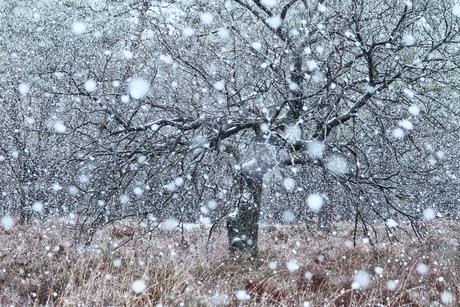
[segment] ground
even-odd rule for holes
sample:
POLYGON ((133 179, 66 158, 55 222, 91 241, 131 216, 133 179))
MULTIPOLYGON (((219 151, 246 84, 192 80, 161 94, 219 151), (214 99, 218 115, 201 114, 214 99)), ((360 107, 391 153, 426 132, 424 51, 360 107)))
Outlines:
POLYGON ((327 235, 319 233, 321 246, 302 225, 262 225, 260 235, 259 258, 253 261, 242 255, 229 257, 225 228, 217 228, 209 239, 209 228, 188 226, 183 231, 171 232, 161 229, 143 236, 136 236, 146 230, 144 226, 129 220, 105 228, 97 233, 90 247, 75 243, 73 222, 69 219, 34 221, 28 225, 16 225, 9 230, 0 228, 0 306, 233 306, 458 306, 460 295, 460 261, 457 249, 460 229, 454 222, 438 220, 428 225, 422 242, 403 236, 384 239, 385 227, 375 229, 380 241, 373 246, 361 237, 357 237, 355 247, 353 243, 353 225, 341 223, 332 225, 334 232, 327 235), (128 241, 134 230, 134 238, 128 241))

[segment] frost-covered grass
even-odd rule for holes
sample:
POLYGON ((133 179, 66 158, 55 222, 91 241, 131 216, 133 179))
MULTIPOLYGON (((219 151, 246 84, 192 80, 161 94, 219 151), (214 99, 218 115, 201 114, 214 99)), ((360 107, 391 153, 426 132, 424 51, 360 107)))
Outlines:
POLYGON ((408 238, 399 243, 377 243, 375 251, 360 239, 355 248, 349 241, 353 226, 334 224, 336 235, 322 242, 323 252, 302 226, 263 226, 260 233, 260 259, 254 262, 246 261, 244 257, 228 259, 225 229, 217 230, 207 245, 209 228, 188 227, 182 240, 180 232, 173 236, 165 230, 133 240, 119 248, 115 247, 127 239, 134 230, 146 230, 134 223, 120 223, 98 232, 91 247, 87 249, 74 245, 70 225, 63 221, 36 222, 27 226, 16 225, 9 230, 0 227, 0 306, 43 306, 186 306, 455 306, 459 304, 460 264, 457 246, 460 235, 460 227, 449 221, 432 222, 429 226, 432 235, 427 238, 423 247, 418 249, 408 238))

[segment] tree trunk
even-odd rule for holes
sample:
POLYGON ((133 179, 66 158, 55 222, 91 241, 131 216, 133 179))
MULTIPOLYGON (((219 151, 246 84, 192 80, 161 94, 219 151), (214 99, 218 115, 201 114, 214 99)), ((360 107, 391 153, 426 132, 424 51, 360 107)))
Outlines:
POLYGON ((250 254, 254 261, 258 254, 258 223, 260 215, 262 188, 262 179, 244 174, 240 174, 240 187, 241 194, 240 199, 235 209, 227 218, 227 225, 230 254, 241 253, 245 253, 250 254))

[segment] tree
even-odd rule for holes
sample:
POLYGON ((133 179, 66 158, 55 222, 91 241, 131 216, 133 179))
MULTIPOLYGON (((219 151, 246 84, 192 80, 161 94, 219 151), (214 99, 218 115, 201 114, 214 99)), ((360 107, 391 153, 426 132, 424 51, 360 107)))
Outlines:
POLYGON ((456 204, 452 196, 457 195, 455 171, 458 159, 455 149, 458 107, 456 102, 458 59, 458 8, 447 2, 419 1, 327 1, 323 2, 258 0, 252 1, 235 0, 223 2, 132 1, 128 4, 109 3, 85 6, 76 1, 66 1, 67 9, 79 18, 64 23, 61 36, 50 48, 52 64, 34 68, 47 83, 47 91, 65 101, 59 117, 66 126, 66 163, 79 172, 73 184, 76 189, 69 199, 81 217, 81 226, 92 233, 102 225, 131 216, 141 217, 154 225, 165 218, 172 228, 181 222, 197 219, 206 224, 214 224, 226 219, 230 251, 247 251, 257 256, 258 223, 261 217, 280 214, 286 223, 299 218, 313 231, 316 227, 327 226, 335 216, 354 219, 369 239, 376 239, 370 231, 375 220, 387 222, 388 235, 405 228, 396 228, 398 216, 405 217, 417 236, 422 210, 439 202, 444 209, 456 204))

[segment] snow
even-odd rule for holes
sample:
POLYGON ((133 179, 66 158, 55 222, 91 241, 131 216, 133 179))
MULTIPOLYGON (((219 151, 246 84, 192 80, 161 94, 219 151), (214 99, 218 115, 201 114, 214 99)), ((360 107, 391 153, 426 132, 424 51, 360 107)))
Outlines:
POLYGON ((458 16, 456 17, 460 17, 460 3, 456 3, 453 7, 452 11, 453 15, 458 16))
POLYGON ((178 177, 174 179, 174 184, 177 186, 175 187, 179 187, 183 185, 184 181, 182 177, 178 177))
POLYGON ((247 292, 243 290, 240 290, 236 292, 236 296, 238 300, 249 300, 250 298, 250 297, 247 293, 247 292))
POLYGON ((92 92, 96 89, 97 85, 97 83, 92 79, 87 80, 84 84, 84 87, 87 92, 92 92))
POLYGON ((121 98, 120 98, 123 103, 128 103, 130 101, 130 97, 127 95, 122 95, 121 98))
POLYGON ((325 148, 324 144, 321 142, 317 141, 313 141, 307 144, 307 151, 309 155, 310 155, 315 159, 317 159, 322 158, 325 148))
POLYGON ((143 194, 143 189, 139 187, 134 187, 133 192, 134 194, 139 196, 143 194))
POLYGON ((160 61, 161 61, 166 64, 168 65, 173 63, 173 59, 171 55, 160 55, 159 57, 160 61))
POLYGON ((189 37, 194 35, 195 34, 195 30, 193 28, 187 27, 188 28, 184 28, 182 33, 184 34, 182 35, 189 37))
POLYGON ((279 15, 275 15, 271 17, 266 19, 267 24, 272 28, 274 29, 278 29, 281 25, 282 24, 282 20, 280 16, 279 15))
POLYGON ((216 90, 221 91, 223 91, 225 88, 225 83, 222 81, 218 81, 214 83, 213 86, 216 90))
POLYGON ((327 8, 324 4, 320 3, 318 5, 318 11, 322 12, 320 13, 325 13, 327 10, 327 8))
POLYGON ((443 304, 448 304, 452 303, 453 299, 453 295, 449 291, 445 291, 441 293, 441 300, 443 304))
POLYGON ((423 212, 423 214, 424 220, 429 221, 433 220, 434 219, 436 215, 434 210, 431 208, 426 208, 423 212))
POLYGON ((206 25, 208 25, 212 23, 213 19, 213 15, 211 13, 207 12, 203 13, 202 13, 200 17, 202 23, 206 25))
POLYGON ((262 0, 261 3, 266 6, 268 7, 272 7, 276 6, 277 2, 277 0, 262 0))
POLYGON ((375 272, 376 274, 381 275, 383 272, 383 268, 378 266, 376 267, 375 268, 375 272))
POLYGON ((303 303, 303 307, 311 307, 311 306, 310 302, 306 301, 303 303))
POLYGON ((295 262, 294 261, 290 261, 286 263, 286 265, 287 269, 291 272, 297 271, 299 269, 299 265, 295 262))
POLYGON ((334 174, 340 176, 344 175, 348 169, 347 163, 346 159, 340 156, 336 155, 328 159, 326 166, 329 171, 334 174))
POLYGON ((229 36, 229 32, 228 29, 224 28, 220 28, 217 33, 219 37, 223 39, 228 37, 229 36))
POLYGON ((133 282, 132 287, 133 291, 139 294, 143 292, 145 290, 146 286, 144 281, 140 280, 137 280, 133 282))
POLYGON ((413 115, 414 116, 418 116, 420 112, 420 108, 416 105, 415 104, 411 105, 408 109, 409 113, 413 115))
POLYGON ((423 274, 427 274, 429 270, 429 267, 426 265, 422 263, 420 263, 417 267, 416 269, 418 273, 423 274))
POLYGON ((169 231, 171 231, 175 229, 179 224, 179 221, 177 219, 173 218, 167 218, 163 223, 163 227, 169 231))
POLYGON ((310 71, 312 71, 319 68, 318 67, 318 66, 316 61, 314 60, 308 60, 307 62, 307 66, 310 71))
POLYGON ((7 230, 8 230, 12 229, 15 224, 15 223, 14 219, 7 215, 6 215, 2 217, 1 222, 2 226, 7 230))
POLYGON ((133 53, 132 52, 128 50, 124 50, 123 53, 123 54, 127 59, 131 59, 133 57, 133 53))
POLYGON ((78 35, 84 33, 86 30, 86 25, 85 23, 80 21, 77 21, 72 24, 72 30, 74 34, 78 35))
POLYGON ((121 265, 121 260, 119 259, 115 259, 113 262, 113 266, 116 267, 120 267, 121 265))
POLYGON ((55 121, 54 125, 53 126, 54 130, 58 133, 65 133, 67 128, 66 127, 62 121, 55 121))
POLYGON ((404 136, 404 131, 400 128, 394 128, 392 132, 392 136, 397 139, 402 139, 404 136))
POLYGON ((397 283, 397 280, 390 280, 387 282, 387 286, 388 290, 393 291, 396 289, 398 281, 397 283))
POLYGON ((272 261, 271 263, 270 261, 268 265, 271 270, 275 270, 277 267, 278 266, 276 261, 272 261))
POLYGON ((283 184, 286 189, 286 190, 291 191, 295 188, 296 183, 294 179, 292 178, 286 178, 283 180, 283 184))
POLYGON ((112 86, 115 87, 119 87, 120 86, 120 82, 116 80, 112 82, 112 86))
POLYGON ((410 98, 413 98, 415 95, 413 91, 407 88, 403 90, 404 94, 410 98))
POLYGON ((130 81, 128 86, 131 97, 135 99, 140 99, 144 97, 148 92, 150 88, 150 84, 147 80, 140 78, 135 78, 130 81))
POLYGON ((398 224, 395 220, 390 218, 391 219, 386 220, 388 221, 386 222, 388 227, 393 228, 398 226, 398 224))
POLYGON ((24 83, 20 83, 22 84, 19 84, 18 89, 19 93, 24 96, 25 95, 28 93, 30 88, 28 84, 24 83))
POLYGON ((207 207, 211 210, 215 210, 217 207, 217 202, 214 200, 210 200, 207 205, 207 207))
POLYGON ((312 194, 308 196, 307 200, 307 204, 312 211, 315 212, 319 212, 321 208, 323 205, 323 198, 321 195, 317 194, 312 194))
POLYGON ((38 213, 41 213, 43 209, 43 205, 42 202, 36 201, 38 202, 34 202, 34 204, 32 206, 32 210, 38 213))
POLYGON ((405 119, 404 119, 399 122, 399 126, 407 130, 411 130, 413 129, 413 125, 409 120, 405 119))
POLYGON ((370 276, 368 273, 362 270, 360 270, 355 274, 353 283, 351 284, 352 289, 356 289, 356 290, 360 289, 364 289, 368 287, 371 281, 370 276))
POLYGON ((121 204, 125 205, 128 204, 129 200, 129 199, 128 195, 124 194, 122 194, 119 198, 121 204))
POLYGON ((54 183, 52 186, 53 191, 57 192, 58 191, 62 190, 62 186, 60 185, 58 184, 60 183, 54 183))
POLYGON ((260 50, 262 46, 263 45, 259 42, 253 42, 252 45, 253 48, 257 50, 260 50))
POLYGON ((406 34, 403 39, 404 39, 404 41, 405 45, 409 46, 414 45, 416 41, 415 37, 409 34, 406 34))
POLYGON ((294 213, 290 210, 285 210, 282 215, 282 219, 285 224, 289 224, 293 222, 295 218, 295 217, 294 213))

